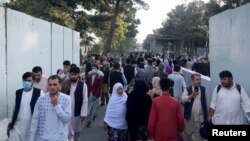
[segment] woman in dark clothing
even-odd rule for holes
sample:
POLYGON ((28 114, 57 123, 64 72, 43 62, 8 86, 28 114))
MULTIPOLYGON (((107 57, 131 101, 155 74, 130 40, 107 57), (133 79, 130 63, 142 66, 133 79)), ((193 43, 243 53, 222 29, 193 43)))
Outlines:
POLYGON ((136 80, 138 81, 135 81, 134 90, 128 95, 127 104, 127 109, 126 118, 131 141, 135 141, 139 139, 138 136, 138 131, 141 126, 147 126, 149 116, 152 102, 151 98, 147 93, 149 89, 145 81, 140 80, 136 80))

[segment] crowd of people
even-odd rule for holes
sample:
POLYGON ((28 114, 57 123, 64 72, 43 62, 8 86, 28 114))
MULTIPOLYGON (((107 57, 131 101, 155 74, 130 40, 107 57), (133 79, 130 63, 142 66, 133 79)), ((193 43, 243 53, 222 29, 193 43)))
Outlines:
MULTIPOLYGON (((188 66, 189 59, 186 63, 184 57, 180 56, 173 59, 169 59, 164 55, 156 54, 132 53, 118 58, 113 58, 108 56, 92 55, 88 55, 84 61, 85 75, 80 75, 80 67, 67 60, 63 61, 63 69, 58 70, 57 73, 47 78, 43 74, 42 68, 38 66, 34 67, 31 72, 25 72, 22 77, 24 87, 18 90, 17 89, 13 109, 13 113, 6 131, 10 141, 79 141, 82 127, 91 128, 92 123, 98 114, 98 107, 106 105, 106 109, 103 128, 108 133, 108 139, 102 140, 117 141, 146 141, 150 140, 161 141, 201 141, 206 140, 206 137, 202 136, 199 131, 203 122, 208 121, 214 124, 225 124, 229 125, 250 123, 250 100, 246 92, 243 87, 233 81, 233 76, 231 72, 227 70, 221 71, 219 75, 221 82, 213 91, 211 103, 208 102, 208 97, 207 88, 201 85, 201 73, 194 73, 191 77, 192 85, 187 86, 182 75, 182 71, 181 66, 188 66)), ((198 69, 194 62, 191 68, 198 69)))

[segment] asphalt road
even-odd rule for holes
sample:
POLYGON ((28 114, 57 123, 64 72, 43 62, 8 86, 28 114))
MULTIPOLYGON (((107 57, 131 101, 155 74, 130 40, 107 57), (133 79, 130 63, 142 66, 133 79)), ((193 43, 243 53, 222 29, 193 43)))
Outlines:
POLYGON ((106 110, 106 106, 101 106, 103 107, 99 107, 97 111, 97 116, 93 122, 92 123, 90 128, 88 128, 84 127, 82 132, 81 134, 80 141, 107 141, 108 139, 107 132, 104 131, 103 127, 103 123, 104 115, 106 110))

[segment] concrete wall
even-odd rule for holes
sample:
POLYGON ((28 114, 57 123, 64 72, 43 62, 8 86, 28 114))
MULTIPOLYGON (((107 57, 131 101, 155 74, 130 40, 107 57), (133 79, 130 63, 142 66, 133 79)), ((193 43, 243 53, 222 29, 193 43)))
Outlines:
POLYGON ((62 63, 58 63, 58 62, 62 62, 64 61, 63 58, 64 51, 63 49, 64 45, 63 40, 63 26, 62 26, 52 23, 52 64, 51 68, 52 70, 52 74, 56 74, 57 69, 63 68, 62 67, 62 63))
POLYGON ((6 79, 6 42, 5 31, 6 33, 5 24, 5 12, 4 8, 0 6, 0 39, 0 101, 1 105, 0 110, 0 120, 6 117, 7 111, 7 107, 6 109, 7 104, 7 100, 6 79))
POLYGON ((63 58, 64 60, 68 60, 72 62, 73 58, 72 56, 73 42, 72 37, 73 33, 72 35, 72 30, 71 30, 67 28, 63 28, 64 42, 63 50, 64 50, 63 58))
POLYGON ((211 63, 211 85, 212 87, 216 86, 219 82, 219 77, 218 75, 220 71, 227 69, 231 71, 233 75, 235 81, 243 86, 246 90, 249 95, 250 95, 249 79, 250 65, 248 65, 250 50, 250 4, 247 4, 235 9, 226 11, 210 18, 209 23, 209 42, 210 46, 209 55, 211 63))
POLYGON ((22 87, 22 77, 23 73, 27 71, 31 71, 34 66, 41 66, 43 70, 44 75, 49 76, 52 74, 56 74, 57 69, 62 68, 62 64, 65 59, 69 60, 74 63, 78 65, 80 64, 79 52, 80 44, 80 39, 79 33, 68 28, 52 23, 39 19, 33 17, 26 14, 9 9, 5 9, 0 6, 0 66, 0 101, 1 105, 0 110, 0 121, 10 115, 12 107, 14 101, 15 91, 22 87))

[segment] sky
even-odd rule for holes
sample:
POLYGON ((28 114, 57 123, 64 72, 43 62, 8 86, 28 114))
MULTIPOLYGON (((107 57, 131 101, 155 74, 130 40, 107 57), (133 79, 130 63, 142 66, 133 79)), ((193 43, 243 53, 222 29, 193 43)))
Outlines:
MULTIPOLYGON (((146 10, 141 10, 137 11, 136 16, 136 18, 139 18, 141 22, 142 23, 138 26, 138 30, 139 32, 136 38, 137 39, 137 43, 142 43, 148 34, 152 34, 154 29, 160 28, 162 24, 162 23, 167 17, 167 13, 169 12, 177 6, 175 5, 181 4, 186 1, 186 2, 190 2, 194 0, 144 0, 149 6, 149 10, 145 11, 146 10)), ((203 1, 207 2, 210 0, 204 0, 203 1)))

